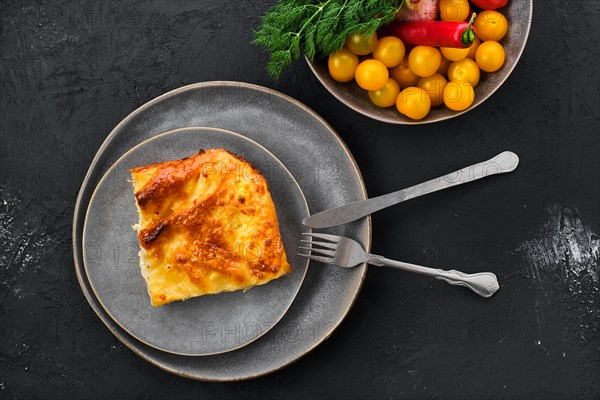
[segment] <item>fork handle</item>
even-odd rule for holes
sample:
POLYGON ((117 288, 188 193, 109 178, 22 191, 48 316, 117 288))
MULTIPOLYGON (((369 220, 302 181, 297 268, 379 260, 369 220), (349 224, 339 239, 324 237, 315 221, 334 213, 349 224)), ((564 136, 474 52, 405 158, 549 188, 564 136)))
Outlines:
POLYGON ((382 256, 374 255, 370 255, 369 264, 381 266, 386 266, 430 276, 436 279, 443 280, 452 285, 463 286, 468 288, 477 294, 485 298, 490 297, 500 288, 496 275, 490 272, 485 272, 470 274, 465 273, 455 270, 446 271, 441 269, 436 269, 398 261, 388 259, 382 256))

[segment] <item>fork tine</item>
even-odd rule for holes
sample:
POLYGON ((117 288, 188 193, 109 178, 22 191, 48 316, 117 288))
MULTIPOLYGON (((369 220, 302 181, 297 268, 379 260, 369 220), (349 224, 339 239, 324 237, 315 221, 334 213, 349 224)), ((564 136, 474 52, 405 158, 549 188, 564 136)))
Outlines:
POLYGON ((341 238, 341 237, 333 235, 328 234, 316 233, 303 233, 303 235, 308 236, 316 237, 322 239, 328 240, 337 243, 341 238))
POLYGON ((331 264, 333 260, 332 258, 326 257, 313 256, 313 255, 297 253, 300 256, 308 258, 312 260, 317 261, 322 263, 331 264))
POLYGON ((334 251, 316 248, 303 247, 299 247, 299 249, 303 250, 307 250, 310 252, 322 255, 325 255, 334 257, 336 252, 334 251))
POLYGON ((304 239, 300 242, 308 243, 312 245, 315 245, 331 249, 337 249, 337 244, 326 242, 321 242, 309 240, 304 240, 304 239))

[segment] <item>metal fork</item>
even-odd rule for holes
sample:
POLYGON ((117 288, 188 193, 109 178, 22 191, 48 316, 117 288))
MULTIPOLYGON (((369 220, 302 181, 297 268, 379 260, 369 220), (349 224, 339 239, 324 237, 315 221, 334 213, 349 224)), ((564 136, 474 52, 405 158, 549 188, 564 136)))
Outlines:
POLYGON ((488 272, 469 274, 454 270, 447 271, 391 260, 381 256, 367 253, 359 243, 351 239, 330 234, 314 233, 303 233, 308 240, 302 238, 301 242, 307 243, 309 247, 300 247, 300 250, 307 250, 309 254, 298 253, 298 255, 320 262, 334 265, 345 268, 351 268, 363 263, 381 266, 387 266, 434 277, 453 285, 466 287, 484 298, 490 298, 499 288, 499 284, 495 274, 488 272), (312 237, 324 240, 315 242, 312 237))

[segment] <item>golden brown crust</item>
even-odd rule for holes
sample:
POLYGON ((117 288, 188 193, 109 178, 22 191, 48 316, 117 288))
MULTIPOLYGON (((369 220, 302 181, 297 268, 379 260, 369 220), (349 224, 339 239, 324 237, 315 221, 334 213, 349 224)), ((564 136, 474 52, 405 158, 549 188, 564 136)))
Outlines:
POLYGON ((142 250, 141 255, 147 270, 142 272, 146 276, 152 303, 156 305, 200 295, 240 289, 265 283, 291 271, 281 240, 276 213, 265 179, 258 170, 245 160, 222 149, 205 150, 187 158, 131 169, 140 217, 138 236, 142 250))

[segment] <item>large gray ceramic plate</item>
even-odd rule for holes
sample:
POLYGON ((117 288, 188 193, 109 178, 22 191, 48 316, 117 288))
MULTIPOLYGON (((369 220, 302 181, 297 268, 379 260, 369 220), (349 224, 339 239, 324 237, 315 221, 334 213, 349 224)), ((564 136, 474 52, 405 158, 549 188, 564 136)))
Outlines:
MULTIPOLYGON (((286 312, 301 286, 309 261, 297 255, 297 243, 302 233, 308 230, 302 226, 301 220, 309 215, 305 198, 290 172, 266 149, 249 139, 235 133, 216 128, 184 128, 153 137, 130 150, 114 164, 98 184, 89 205, 84 226, 83 251, 85 269, 95 295, 111 317, 130 334, 148 345, 171 353, 193 356, 216 354, 239 348, 257 339, 273 327, 286 312), (269 284, 242 291, 224 293, 171 303, 158 307, 151 306, 144 279, 140 273, 137 236, 132 227, 138 220, 129 170, 135 167, 188 157, 200 149, 223 148, 243 157, 260 170, 266 178, 277 212, 282 240, 293 272, 269 284), (208 334, 219 327, 239 327, 237 334, 221 335, 208 334)), ((239 167, 239 177, 243 180, 244 171, 239 167)))
MULTIPOLYGON (((161 133, 184 127, 203 126, 222 128, 241 134, 261 144, 282 161, 297 181, 305 196, 312 213, 342 204, 366 198, 366 191, 358 168, 347 148, 332 128, 314 112, 297 101, 278 92, 259 86, 236 82, 206 82, 180 88, 161 96, 142 106, 127 117, 110 133, 93 160, 79 192, 74 214, 73 239, 75 270, 83 292, 91 307, 111 331, 126 345, 141 357, 163 369, 182 376, 202 380, 225 381, 248 379, 275 371, 293 362, 314 348, 331 335, 347 314, 358 294, 366 273, 365 264, 351 270, 311 263, 303 283, 293 303, 276 326, 254 342, 238 350, 216 355, 201 357, 182 356, 160 351, 137 340, 112 320, 96 298, 85 275, 81 247, 84 220, 87 207, 94 189, 110 166, 129 149, 149 138, 161 133)), ((352 237, 369 249, 372 240, 369 218, 329 230, 331 232, 352 237)), ((215 335, 226 335, 235 332, 229 326, 210 332, 215 335)))

